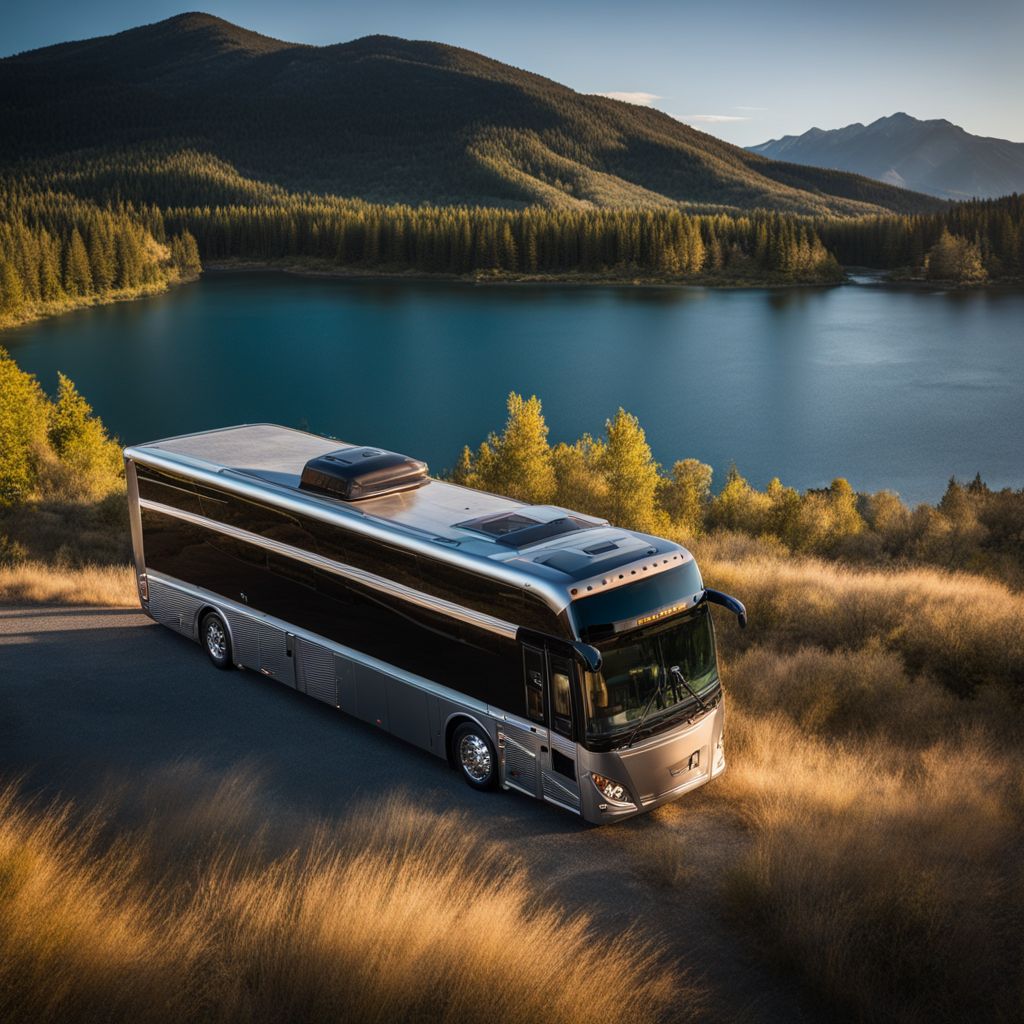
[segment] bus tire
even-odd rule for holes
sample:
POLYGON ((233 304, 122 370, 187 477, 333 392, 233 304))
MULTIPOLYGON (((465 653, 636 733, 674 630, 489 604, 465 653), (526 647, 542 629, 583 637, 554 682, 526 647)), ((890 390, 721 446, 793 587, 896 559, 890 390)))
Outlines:
POLYGON ((452 747, 453 761, 464 779, 472 788, 480 790, 489 790, 496 787, 498 779, 498 758, 493 744, 483 729, 473 722, 465 722, 457 727, 452 737, 452 747))
POLYGON ((200 642, 213 665, 219 669, 226 670, 233 668, 230 636, 226 625, 222 617, 216 612, 211 611, 203 616, 200 626, 200 642))

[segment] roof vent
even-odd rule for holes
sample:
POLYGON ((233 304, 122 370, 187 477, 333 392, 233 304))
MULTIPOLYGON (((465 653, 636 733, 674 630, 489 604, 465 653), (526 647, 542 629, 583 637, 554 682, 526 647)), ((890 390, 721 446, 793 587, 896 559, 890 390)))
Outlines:
POLYGON ((506 512, 481 517, 455 524, 461 528, 487 534, 500 544, 517 549, 527 547, 566 533, 595 528, 596 524, 572 515, 559 514, 554 518, 545 518, 553 512, 563 512, 540 506, 534 508, 536 515, 529 515, 522 511, 506 512))
POLYGON ((351 447, 331 452, 309 460, 303 468, 300 483, 301 489, 352 502, 394 493, 419 487, 429 481, 427 466, 424 462, 396 453, 370 447, 351 447))

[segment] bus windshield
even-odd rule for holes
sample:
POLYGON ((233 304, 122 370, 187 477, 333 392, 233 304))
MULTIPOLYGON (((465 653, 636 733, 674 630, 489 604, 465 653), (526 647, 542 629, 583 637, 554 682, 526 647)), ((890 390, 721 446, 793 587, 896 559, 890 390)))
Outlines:
POLYGON ((587 674, 585 693, 588 736, 605 737, 635 727, 646 709, 648 722, 654 722, 687 705, 698 703, 670 670, 677 665, 690 688, 699 695, 709 692, 718 681, 714 636, 707 603, 702 603, 689 613, 657 626, 620 635, 599 647, 603 662, 601 671, 587 674))

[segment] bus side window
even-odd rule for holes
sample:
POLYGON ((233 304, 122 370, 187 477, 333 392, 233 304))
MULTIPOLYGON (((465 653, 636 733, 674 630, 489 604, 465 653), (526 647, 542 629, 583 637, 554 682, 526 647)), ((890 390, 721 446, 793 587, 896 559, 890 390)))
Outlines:
POLYGON ((551 683, 552 723, 555 730, 559 733, 572 738, 571 666, 565 659, 558 657, 551 657, 551 683))
POLYGON ((546 723, 544 684, 544 657, 543 652, 529 647, 524 647, 524 674, 526 693, 526 703, 527 717, 532 721, 542 725, 546 723))

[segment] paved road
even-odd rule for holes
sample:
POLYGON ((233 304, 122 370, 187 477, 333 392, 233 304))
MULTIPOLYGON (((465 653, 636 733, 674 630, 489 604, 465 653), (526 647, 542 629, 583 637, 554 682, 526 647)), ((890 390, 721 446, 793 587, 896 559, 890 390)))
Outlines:
POLYGON ((440 760, 253 672, 218 672, 198 646, 154 624, 138 611, 30 608, 0 610, 0 777, 22 776, 31 791, 89 802, 113 780, 136 784, 182 759, 197 760, 212 774, 255 764, 267 803, 312 819, 344 816, 347 805, 406 789, 428 809, 463 808, 525 860, 536 882, 551 887, 570 910, 584 909, 610 930, 634 924, 707 982, 712 992, 709 1020, 810 1022, 824 1015, 792 987, 766 971, 716 911, 717 874, 746 840, 714 801, 699 792, 686 797, 683 841, 695 868, 679 893, 652 884, 635 852, 655 830, 669 827, 658 813, 604 828, 585 827, 563 811, 512 793, 476 793, 440 760))

